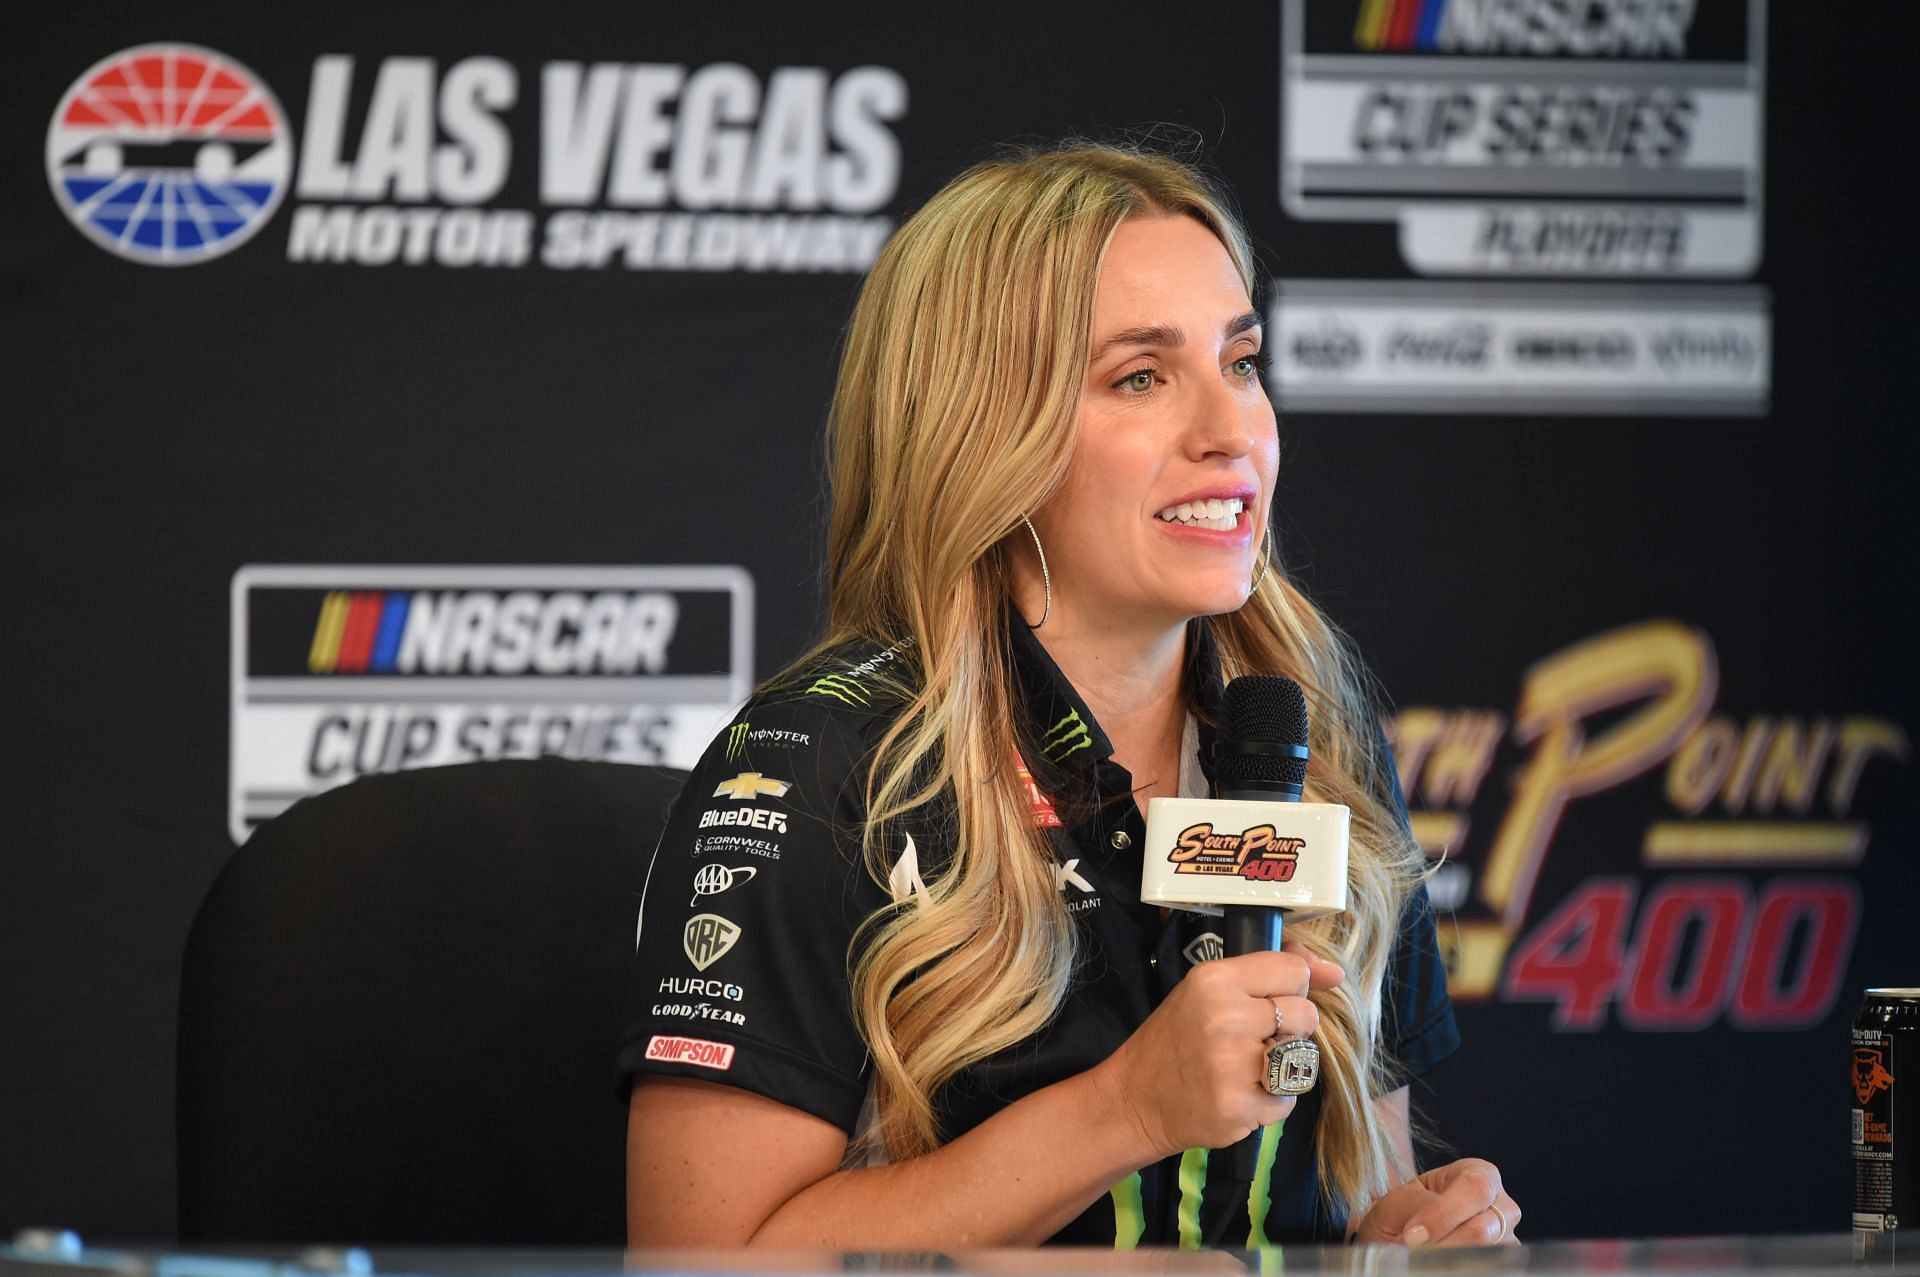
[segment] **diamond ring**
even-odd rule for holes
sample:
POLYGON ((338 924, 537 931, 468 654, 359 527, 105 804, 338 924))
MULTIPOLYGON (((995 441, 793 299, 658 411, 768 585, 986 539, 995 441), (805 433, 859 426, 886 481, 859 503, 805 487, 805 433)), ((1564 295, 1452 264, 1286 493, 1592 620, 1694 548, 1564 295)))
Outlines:
POLYGON ((1311 1090, 1316 1085, 1320 1063, 1320 1051, 1313 1042, 1302 1038, 1272 1045, 1268 1050, 1264 1084, 1266 1090, 1273 1095, 1299 1095, 1311 1090))

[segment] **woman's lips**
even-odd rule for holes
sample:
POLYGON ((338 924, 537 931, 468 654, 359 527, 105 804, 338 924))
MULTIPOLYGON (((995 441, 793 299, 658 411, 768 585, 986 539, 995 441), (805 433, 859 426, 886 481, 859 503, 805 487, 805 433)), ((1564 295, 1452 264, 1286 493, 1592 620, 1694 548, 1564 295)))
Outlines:
POLYGON ((1252 514, 1242 509, 1233 516, 1224 516, 1218 520, 1210 518, 1184 521, 1157 516, 1154 520, 1156 526, 1175 538, 1197 544, 1220 548, 1226 548, 1250 545, 1252 538, 1252 514))
POLYGON ((1231 531, 1238 526, 1245 502, 1239 497, 1206 498, 1178 503, 1161 510, 1156 517, 1164 523, 1187 528, 1199 528, 1217 531, 1231 531))

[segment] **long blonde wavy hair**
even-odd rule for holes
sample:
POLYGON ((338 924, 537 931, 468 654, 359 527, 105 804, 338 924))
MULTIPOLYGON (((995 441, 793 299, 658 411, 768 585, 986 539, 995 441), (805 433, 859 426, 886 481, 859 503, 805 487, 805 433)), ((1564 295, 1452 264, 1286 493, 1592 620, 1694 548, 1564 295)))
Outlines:
MULTIPOLYGON (((1018 519, 1059 487, 1072 454, 1096 286, 1111 234, 1129 216, 1195 216, 1219 237, 1253 296, 1255 271, 1244 231, 1220 194, 1185 163, 1153 151, 1075 144, 976 165, 944 188, 891 237, 866 280, 850 323, 830 415, 832 498, 828 559, 829 623, 821 642, 796 668, 846 640, 913 641, 912 677, 900 680, 905 709, 882 739, 867 783, 868 821, 862 833, 869 871, 885 883, 889 867, 881 830, 908 811, 943 799, 957 818, 947 855, 926 879, 926 892, 869 920, 851 955, 854 1006, 874 1062, 879 1141, 895 1161, 932 1149, 941 1138, 932 1096, 964 1068, 1039 1033, 1062 1006, 1075 964, 1075 935, 1016 771, 1015 694, 1002 617, 1010 596, 1009 537, 1025 534, 1018 519)), ((1225 673, 1280 673, 1298 680, 1308 696, 1312 728, 1307 798, 1353 808, 1349 911, 1288 930, 1348 972, 1342 988, 1313 995, 1321 1013, 1322 1113, 1317 1155, 1329 1198, 1357 1210, 1412 1169, 1399 1166, 1372 1100, 1395 1086, 1380 1050, 1381 990, 1400 914, 1421 861, 1391 812, 1391 780, 1364 674, 1333 627, 1276 566, 1238 613, 1211 619, 1225 673)))

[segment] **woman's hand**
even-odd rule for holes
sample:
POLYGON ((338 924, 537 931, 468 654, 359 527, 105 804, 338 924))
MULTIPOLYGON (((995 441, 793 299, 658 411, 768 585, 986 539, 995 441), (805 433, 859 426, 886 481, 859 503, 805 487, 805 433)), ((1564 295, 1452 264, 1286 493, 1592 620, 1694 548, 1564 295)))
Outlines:
POLYGON ((1290 942, 1282 950, 1202 962, 1186 973, 1170 995, 1113 1055, 1094 1071, 1117 1114, 1132 1125, 1142 1141, 1142 1163, 1197 1147, 1220 1148, 1233 1144, 1261 1126, 1285 1119, 1295 1104, 1294 1098, 1269 1095, 1262 1082, 1268 1041, 1276 1036, 1276 1009, 1285 1022, 1281 1038, 1306 1038, 1318 1027, 1318 1013, 1306 993, 1336 987, 1344 977, 1340 966, 1308 955, 1304 947, 1290 942))
POLYGON ((1364 1244, 1403 1243, 1410 1246, 1480 1246, 1519 1243, 1514 1234, 1522 1214, 1517 1204, 1503 1189, 1500 1173, 1492 1163, 1478 1159, 1463 1159, 1426 1172, 1386 1193, 1362 1217, 1354 1240, 1364 1244))

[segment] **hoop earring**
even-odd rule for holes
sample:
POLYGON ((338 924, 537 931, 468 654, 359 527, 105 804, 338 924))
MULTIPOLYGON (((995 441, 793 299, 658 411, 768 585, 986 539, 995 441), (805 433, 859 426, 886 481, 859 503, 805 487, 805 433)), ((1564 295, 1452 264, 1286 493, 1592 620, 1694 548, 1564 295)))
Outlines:
POLYGON ((1050 615, 1051 603, 1051 588, 1050 573, 1042 544, 1036 530, 1027 515, 1023 512, 1019 516, 1021 521, 1026 527, 1034 543, 1039 559, 1043 577, 1044 600, 1043 613, 1039 621, 1029 625, 1029 630, 1037 630, 1045 625, 1050 615))
POLYGON ((1265 531, 1263 542, 1263 552, 1260 564, 1250 586, 1249 596, 1256 592, 1266 574, 1272 558, 1272 549, 1271 526, 1269 525, 1265 531))

